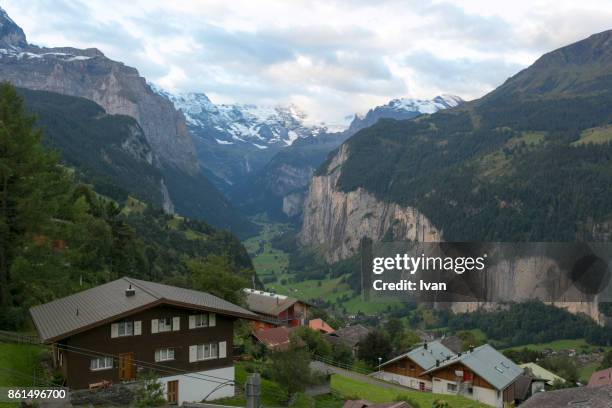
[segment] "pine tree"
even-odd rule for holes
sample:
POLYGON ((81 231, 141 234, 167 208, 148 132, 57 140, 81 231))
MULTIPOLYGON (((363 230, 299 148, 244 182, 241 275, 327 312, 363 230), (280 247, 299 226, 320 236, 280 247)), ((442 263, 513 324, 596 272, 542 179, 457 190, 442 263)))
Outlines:
POLYGON ((58 198, 58 192, 66 192, 69 186, 63 171, 58 165, 56 154, 44 150, 40 142, 41 133, 34 125, 34 118, 24 113, 23 104, 14 87, 5 82, 0 85, 0 306, 9 306, 11 302, 11 265, 25 242, 39 234, 43 234, 52 227, 51 217, 64 207, 58 198))

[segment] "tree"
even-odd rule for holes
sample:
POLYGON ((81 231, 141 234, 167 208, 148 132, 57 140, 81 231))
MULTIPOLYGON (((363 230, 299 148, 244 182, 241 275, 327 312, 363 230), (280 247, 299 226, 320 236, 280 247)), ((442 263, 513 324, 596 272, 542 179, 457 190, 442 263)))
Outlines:
POLYGON ((385 333, 379 330, 372 331, 361 340, 358 353, 359 358, 373 365, 379 365, 379 357, 384 363, 390 356, 393 349, 389 340, 385 333))
POLYGON ((612 350, 608 350, 604 356, 604 357, 599 367, 599 370, 603 370, 612 367, 612 350))
POLYGON ((398 318, 393 317, 389 319, 385 325, 385 329, 394 346, 398 345, 403 333, 404 329, 404 325, 402 321, 398 318))
POLYGON ((304 341, 308 349, 312 354, 321 356, 326 357, 330 356, 332 350, 330 344, 325 340, 323 338, 320 332, 313 330, 308 327, 302 326, 296 329, 293 333, 293 335, 298 337, 304 341))
POLYGON ((11 270, 13 263, 27 239, 37 233, 44 233, 47 228, 51 228, 50 219, 62 206, 57 199, 57 192, 65 192, 69 186, 63 170, 57 165, 57 156, 44 150, 40 144, 41 132, 34 127, 34 118, 24 114, 22 99, 18 96, 14 87, 6 82, 0 84, 0 306, 11 306, 11 270))
POLYGON ((411 349, 415 345, 421 341, 420 337, 412 330, 404 330, 401 337, 398 342, 397 348, 402 351, 411 349))
POLYGON ((244 304, 244 296, 242 289, 248 286, 248 281, 239 275, 240 272, 230 263, 226 257, 217 255, 209 255, 204 262, 196 260, 191 260, 187 262, 187 266, 191 274, 191 278, 194 289, 209 293, 236 304, 244 304))
POLYGON ((144 408, 156 406, 160 406, 165 404, 164 393, 162 384, 155 373, 151 371, 147 371, 140 376, 140 383, 136 391, 135 406, 144 408))
POLYGON ((307 350, 298 346, 293 340, 290 348, 286 351, 280 351, 274 352, 269 355, 269 366, 272 378, 277 383, 286 391, 289 396, 297 392, 304 391, 307 386, 312 383, 312 375, 310 367, 310 356, 307 350))
POLYGON ((354 363, 354 358, 352 349, 348 345, 341 343, 332 345, 332 358, 334 362, 340 363, 349 366, 354 363))

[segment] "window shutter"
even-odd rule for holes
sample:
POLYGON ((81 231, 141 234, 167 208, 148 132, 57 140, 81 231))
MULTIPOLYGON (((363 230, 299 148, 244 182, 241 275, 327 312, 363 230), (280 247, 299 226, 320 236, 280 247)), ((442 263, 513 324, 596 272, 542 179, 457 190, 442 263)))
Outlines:
POLYGON ((209 327, 213 327, 216 326, 216 315, 213 313, 212 312, 209 316, 209 327))
POLYGON ((112 325, 111 323, 111 338, 115 338, 118 337, 118 325, 117 323, 113 323, 112 325))
POLYGON ((142 333, 142 322, 140 321, 134 321, 134 335, 141 335, 142 333))
POLYGON ((194 329, 195 327, 195 315, 190 315, 189 318, 189 324, 188 322, 189 329, 194 329))
POLYGON ((160 351, 159 349, 155 351, 155 362, 159 362, 160 360, 160 351))
POLYGON ((151 334, 158 333, 159 321, 158 319, 152 319, 151 322, 151 334))
POLYGON ((195 362, 197 359, 197 347, 196 345, 192 345, 190 346, 189 347, 189 362, 195 362))
POLYGON ((223 341, 219 343, 219 347, 218 354, 219 358, 227 358, 226 341, 223 341))
POLYGON ((179 316, 175 316, 176 317, 173 317, 172 331, 176 331, 180 330, 180 318, 179 316))

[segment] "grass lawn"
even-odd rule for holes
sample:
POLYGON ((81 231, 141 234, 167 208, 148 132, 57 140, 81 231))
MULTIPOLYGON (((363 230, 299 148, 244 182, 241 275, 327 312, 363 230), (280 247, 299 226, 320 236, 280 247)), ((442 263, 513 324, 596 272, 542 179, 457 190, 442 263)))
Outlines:
POLYGON ((377 403, 392 402, 399 397, 406 397, 414 402, 419 404, 420 408, 430 408, 435 400, 442 400, 447 402, 454 408, 462 408, 473 407, 471 408, 487 407, 486 405, 458 396, 431 394, 433 393, 406 390, 402 391, 380 387, 362 382, 338 375, 332 375, 332 389, 347 398, 357 398, 364 399, 377 403))
MULTIPOLYGON (((44 349, 43 347, 30 345, 24 345, 0 343, 0 387, 23 386, 33 386, 36 376, 40 376, 38 365, 39 358, 44 349)), ((6 403, 0 402, 0 408, 18 407, 19 403, 6 403)))
POLYGON ((39 357, 44 350, 41 346, 0 343, 0 386, 32 386, 36 375, 40 375, 38 367, 39 357))
POLYGON ((587 383, 589 380, 591 376, 599 367, 600 363, 595 362, 581 367, 580 366, 578 370, 579 372, 579 377, 582 383, 587 383))
POLYGON ((261 230, 259 234, 242 242, 252 258, 255 269, 260 278, 270 274, 279 275, 288 267, 288 254, 272 247, 271 243, 272 239, 288 230, 288 225, 276 223, 269 223, 256 219, 253 221, 261 226, 261 230))

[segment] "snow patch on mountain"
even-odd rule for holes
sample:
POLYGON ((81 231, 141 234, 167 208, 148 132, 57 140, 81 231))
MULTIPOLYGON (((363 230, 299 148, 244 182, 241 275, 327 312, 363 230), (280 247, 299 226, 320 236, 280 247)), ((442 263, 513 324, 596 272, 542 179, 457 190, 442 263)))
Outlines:
POLYGON ((325 125, 313 125, 306 124, 307 115, 294 105, 261 106, 250 104, 214 104, 204 93, 190 93, 172 94, 152 85, 155 91, 171 100, 177 109, 183 113, 192 133, 207 138, 212 137, 217 143, 226 145, 238 143, 249 144, 259 149, 265 149, 269 147, 285 147, 291 145, 300 138, 315 136, 321 132, 329 132, 325 125))

